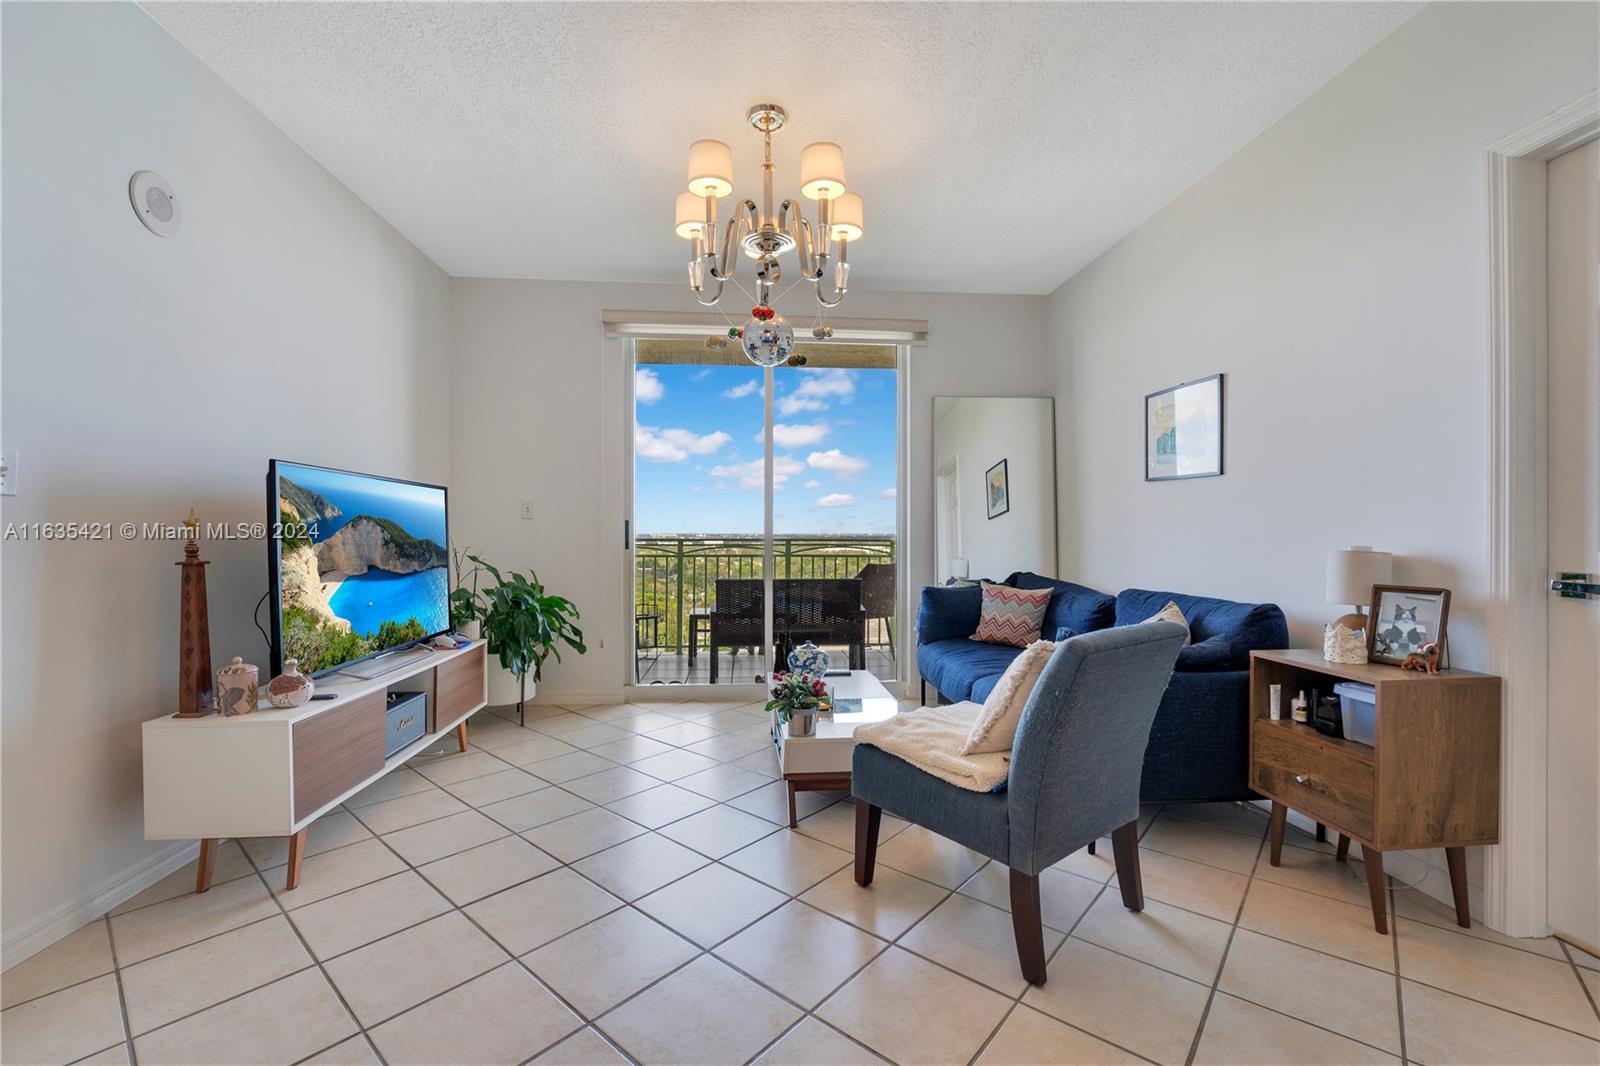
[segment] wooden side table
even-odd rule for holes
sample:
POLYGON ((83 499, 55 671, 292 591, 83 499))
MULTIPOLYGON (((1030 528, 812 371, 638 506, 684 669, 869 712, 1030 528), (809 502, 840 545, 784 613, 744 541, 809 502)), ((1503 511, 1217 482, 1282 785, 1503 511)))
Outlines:
POLYGON ((1501 681, 1496 677, 1456 669, 1432 676, 1379 664, 1350 665, 1326 662, 1317 649, 1251 652, 1250 786, 1272 800, 1270 864, 1279 866, 1287 811, 1290 807, 1339 831, 1336 859, 1344 862, 1352 839, 1361 844, 1376 931, 1388 933, 1382 852, 1444 847, 1459 925, 1470 928, 1464 847, 1498 843, 1501 681), (1335 682, 1350 681, 1372 685, 1376 694, 1376 745, 1319 734, 1312 726, 1290 720, 1290 700, 1301 690, 1332 696, 1335 682), (1282 686, 1282 720, 1269 719, 1269 690, 1274 683, 1282 686))

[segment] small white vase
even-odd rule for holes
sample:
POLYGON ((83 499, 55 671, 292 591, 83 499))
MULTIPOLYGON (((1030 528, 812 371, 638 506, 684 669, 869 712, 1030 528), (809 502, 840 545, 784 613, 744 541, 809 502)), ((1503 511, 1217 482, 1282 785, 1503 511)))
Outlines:
POLYGON ((458 629, 462 636, 475 641, 480 639, 481 631, 481 622, 475 618, 458 629))

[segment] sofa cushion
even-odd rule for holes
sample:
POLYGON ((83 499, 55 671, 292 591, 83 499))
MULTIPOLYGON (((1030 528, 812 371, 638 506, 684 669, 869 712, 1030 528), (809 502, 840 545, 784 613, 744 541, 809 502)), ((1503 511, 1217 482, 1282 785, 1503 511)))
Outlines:
POLYGON ((963 637, 919 644, 917 658, 918 673, 942 696, 951 701, 972 700, 980 702, 985 699, 1004 670, 1022 650, 1017 647, 979 642, 963 637), (979 693, 974 686, 980 681, 988 681, 979 693))
POLYGON ((933 643, 953 638, 968 638, 978 627, 981 610, 982 592, 978 585, 949 587, 924 586, 920 597, 917 622, 918 628, 917 637, 919 644, 933 643))
POLYGON ((1044 615, 1051 597, 1051 591, 1047 589, 1020 589, 1010 586, 985 582, 983 585, 979 625, 971 638, 976 641, 1025 647, 1039 639, 1044 615))
POLYGON ((1220 634, 1199 642, 1186 645, 1179 651, 1176 669, 1189 672, 1212 672, 1232 669, 1233 653, 1231 638, 1220 634))
MULTIPOLYGON (((1154 590, 1127 589, 1119 593, 1115 602, 1115 621, 1118 626, 1140 623, 1159 611, 1170 601, 1176 603, 1188 621, 1193 642, 1197 644, 1221 636, 1229 646, 1225 665, 1212 665, 1210 669, 1248 670, 1250 650, 1283 648, 1288 646, 1287 626, 1281 609, 1274 604, 1254 604, 1154 590)), ((1213 651, 1205 653, 1206 659, 1214 664, 1221 658, 1213 651)))
POLYGON ((1004 583, 1023 589, 1049 588, 1053 590, 1050 605, 1047 609, 1043 624, 1043 633, 1048 636, 1063 627, 1071 628, 1075 633, 1084 633, 1112 626, 1117 620, 1113 597, 1084 586, 1028 572, 1013 572, 1004 583))

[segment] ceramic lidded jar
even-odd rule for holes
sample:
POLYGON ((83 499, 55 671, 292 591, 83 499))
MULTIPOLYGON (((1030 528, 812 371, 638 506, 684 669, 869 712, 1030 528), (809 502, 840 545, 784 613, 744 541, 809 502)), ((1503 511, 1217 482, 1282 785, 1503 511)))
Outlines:
POLYGON ((243 663, 241 657, 234 657, 230 663, 219 670, 217 675, 216 696, 217 709, 224 716, 237 716, 252 713, 257 709, 259 672, 256 666, 243 663))
POLYGON ((825 651, 814 643, 808 641, 794 648, 787 657, 787 664, 791 672, 800 673, 819 678, 825 675, 829 667, 829 657, 825 651))
POLYGON ((284 672, 270 680, 266 686, 266 694, 269 701, 274 707, 287 709, 302 705, 310 699, 314 690, 314 681, 299 671, 297 659, 287 659, 284 664, 284 672))

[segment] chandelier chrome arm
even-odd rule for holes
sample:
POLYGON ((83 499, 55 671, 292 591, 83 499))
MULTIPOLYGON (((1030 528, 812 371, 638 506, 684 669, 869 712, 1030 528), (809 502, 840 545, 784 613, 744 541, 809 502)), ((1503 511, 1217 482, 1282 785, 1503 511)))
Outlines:
MULTIPOLYGON (((733 278, 737 263, 735 249, 739 246, 742 235, 759 227, 757 221, 759 209, 753 201, 747 198, 735 206, 734 215, 728 221, 720 257, 720 268, 716 262, 717 255, 715 247, 708 249, 706 254, 710 267, 709 272, 714 280, 723 281, 733 278)), ((714 242, 715 233, 713 221, 712 236, 714 242)), ((714 220, 714 206, 711 210, 714 220)))
MULTIPOLYGON (((831 300, 824 296, 822 276, 826 268, 820 268, 815 282, 816 296, 820 305, 830 309, 839 305, 847 294, 849 266, 847 256, 849 240, 840 237, 838 241, 839 251, 833 284, 834 294, 831 300)), ((829 258, 825 253, 822 258, 829 258)))
POLYGON ((747 198, 736 206, 734 215, 727 222, 719 265, 716 244, 715 197, 707 197, 705 233, 711 234, 709 242, 697 235, 694 239, 694 255, 688 265, 691 290, 700 306, 715 306, 720 301, 726 281, 733 277, 738 262, 734 252, 757 209, 755 204, 747 198), (708 273, 717 284, 706 298, 705 277, 708 273))

